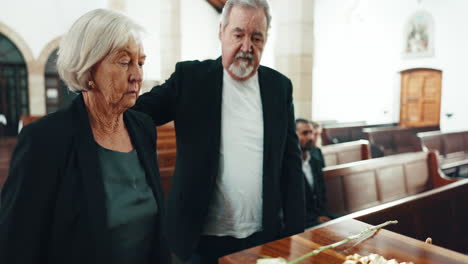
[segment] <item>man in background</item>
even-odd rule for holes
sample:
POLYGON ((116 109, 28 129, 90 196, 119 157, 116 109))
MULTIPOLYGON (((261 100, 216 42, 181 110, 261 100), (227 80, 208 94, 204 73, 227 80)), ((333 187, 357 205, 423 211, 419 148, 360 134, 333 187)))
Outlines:
POLYGON ((329 214, 326 209, 327 205, 325 183, 322 170, 325 166, 324 159, 321 150, 318 146, 321 135, 321 128, 319 124, 305 119, 296 119, 296 132, 298 136, 300 146, 302 153, 302 168, 304 176, 305 188, 306 228, 311 227, 330 220, 329 214))

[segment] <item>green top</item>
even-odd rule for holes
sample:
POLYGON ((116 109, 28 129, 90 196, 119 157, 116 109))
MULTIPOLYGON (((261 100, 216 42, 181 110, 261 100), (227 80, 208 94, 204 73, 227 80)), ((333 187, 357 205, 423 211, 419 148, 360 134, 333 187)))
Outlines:
POLYGON ((118 263, 149 263, 151 250, 151 246, 154 235, 156 218, 158 208, 152 191, 146 179, 146 174, 135 150, 131 152, 127 153, 118 152, 99 147, 98 154, 100 164, 105 188, 107 213, 108 217, 107 222, 107 227, 110 232, 113 255, 118 263))

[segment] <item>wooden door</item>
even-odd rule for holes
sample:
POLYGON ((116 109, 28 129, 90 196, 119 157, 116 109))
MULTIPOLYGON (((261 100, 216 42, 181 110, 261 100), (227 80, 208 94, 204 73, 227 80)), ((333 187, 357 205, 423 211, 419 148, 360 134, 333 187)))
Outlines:
POLYGON ((405 127, 438 126, 440 120, 440 116, 442 73, 441 71, 430 69, 414 69, 401 72, 401 86, 400 109, 400 126, 405 127))

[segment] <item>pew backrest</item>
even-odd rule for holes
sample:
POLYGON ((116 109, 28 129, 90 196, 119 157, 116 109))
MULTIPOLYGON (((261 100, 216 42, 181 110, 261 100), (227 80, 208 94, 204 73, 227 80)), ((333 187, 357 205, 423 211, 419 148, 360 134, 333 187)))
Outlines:
POLYGON ((17 142, 17 138, 15 137, 1 137, 0 140, 0 192, 1 190, 3 185, 8 175, 9 168, 11 157, 17 142))
POLYGON ((437 131, 433 132, 418 133, 417 136, 420 138, 423 148, 432 151, 437 151, 441 156, 441 164, 445 164, 456 163, 460 161, 468 160, 468 131, 446 132, 437 131))
POLYGON ((438 166, 437 155, 433 152, 418 152, 414 153, 408 153, 332 166, 326 167, 323 169, 327 191, 328 209, 332 214, 341 215, 347 214, 367 208, 398 199, 434 188, 448 184, 454 181, 444 176, 440 171, 438 166))
POLYGON ((350 142, 335 144, 323 146, 321 149, 324 157, 325 162, 325 166, 332 166, 351 162, 370 159, 371 158, 369 144, 368 140, 359 140, 350 142))
POLYGON ((175 169, 176 157, 176 135, 173 121, 169 123, 156 127, 157 131, 157 144, 158 164, 160 172, 161 180, 162 187, 165 195, 167 196, 170 186, 171 178, 173 174, 175 169))
POLYGON ((366 128, 375 127, 381 127, 394 126, 394 123, 386 124, 380 124, 370 125, 363 122, 355 122, 351 123, 339 123, 335 124, 325 125, 322 130, 322 144, 325 145, 341 143, 359 140, 364 138, 362 129, 366 128))
POLYGON ((18 126, 18 134, 21 132, 22 128, 26 126, 43 117, 45 116, 43 115, 21 115, 18 126))
POLYGON ((440 131, 433 131, 429 132, 423 132, 417 133, 418 138, 420 139, 423 150, 430 151, 437 151, 439 154, 444 155, 444 152, 442 140, 442 132, 440 131))
POLYGON ((417 133, 423 131, 430 131, 439 129, 439 126, 430 126, 426 127, 387 127, 367 128, 363 129, 364 138, 366 138, 371 144, 373 152, 373 157, 379 157, 410 152, 417 152, 422 150, 421 142, 417 136, 417 133))
POLYGON ((386 227, 386 229, 423 241, 428 237, 432 238, 433 244, 456 251, 467 253, 468 236, 468 204, 465 200, 468 199, 468 179, 464 179, 457 182, 398 200, 351 214, 345 217, 353 218, 374 225, 382 223, 389 220, 398 220, 398 224, 386 227))

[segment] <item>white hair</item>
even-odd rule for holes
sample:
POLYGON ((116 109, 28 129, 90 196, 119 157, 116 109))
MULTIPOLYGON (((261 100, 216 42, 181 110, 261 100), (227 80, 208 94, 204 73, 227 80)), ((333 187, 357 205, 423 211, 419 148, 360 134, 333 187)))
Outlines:
POLYGON ((57 68, 59 74, 72 92, 79 92, 88 90, 88 82, 92 80, 91 71, 93 66, 110 53, 126 46, 131 39, 139 41, 141 35, 144 31, 142 27, 123 14, 114 11, 103 9, 96 9, 86 13, 82 16, 73 24, 68 32, 61 40, 58 53, 57 68))
POLYGON ((221 18, 221 24, 224 29, 228 24, 229 22, 229 16, 233 7, 236 6, 248 7, 253 8, 263 8, 265 12, 265 14, 267 21, 267 29, 269 29, 271 24, 271 17, 269 4, 267 0, 227 0, 222 11, 221 18))

